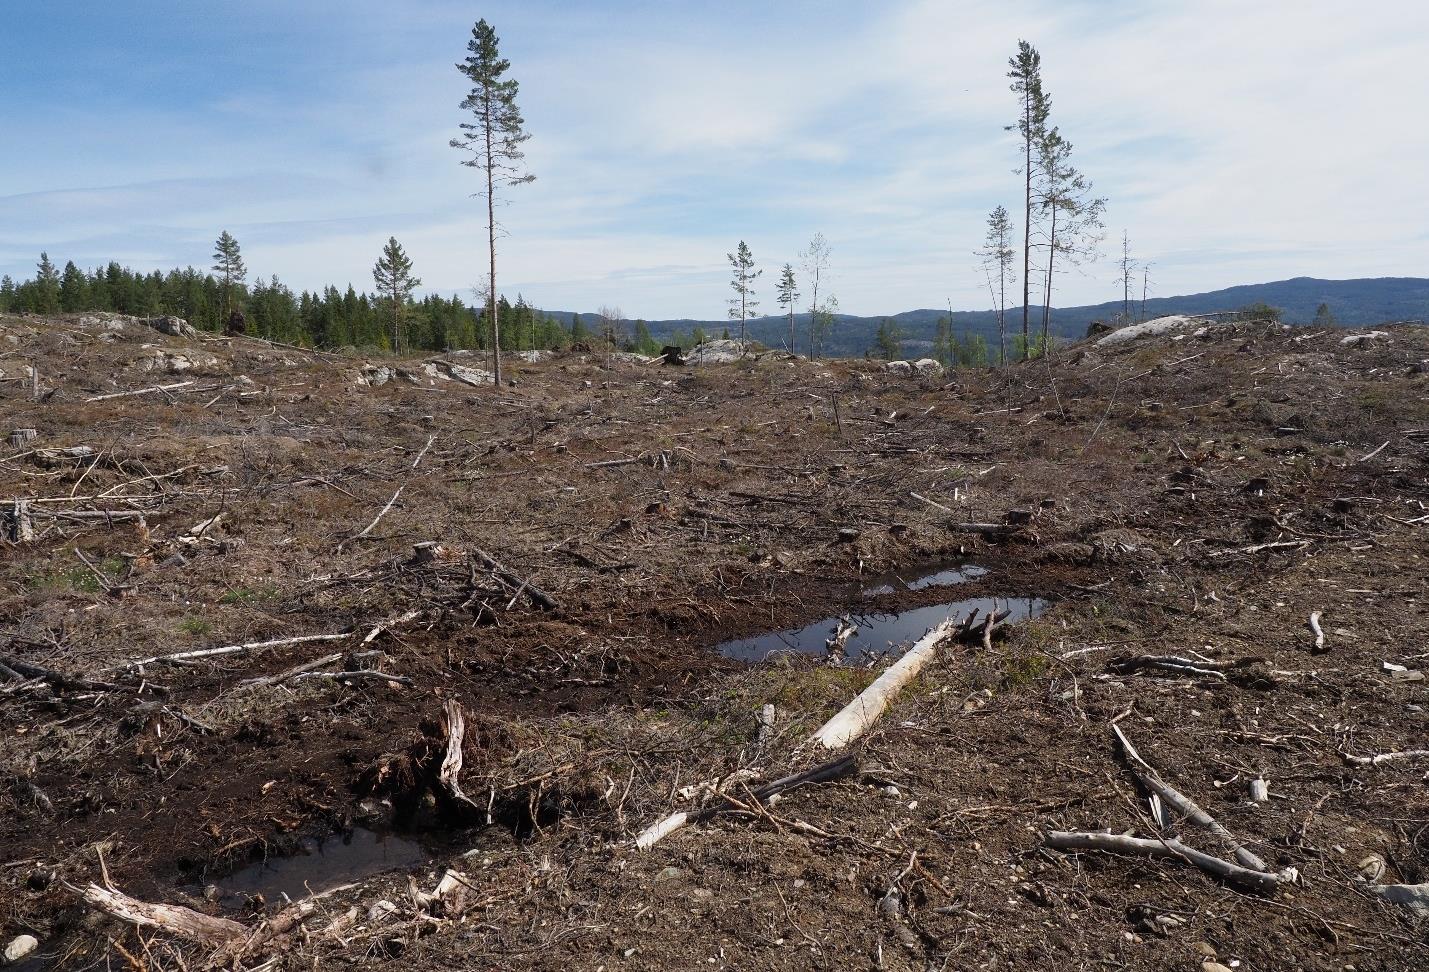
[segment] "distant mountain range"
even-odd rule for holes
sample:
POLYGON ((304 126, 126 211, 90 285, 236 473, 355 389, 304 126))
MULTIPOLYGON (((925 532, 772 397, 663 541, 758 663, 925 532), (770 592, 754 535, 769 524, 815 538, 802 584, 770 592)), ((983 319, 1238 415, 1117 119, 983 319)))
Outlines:
MULTIPOLYGON (((1260 302, 1279 309, 1287 323, 1309 324, 1321 303, 1326 304, 1339 326, 1362 326, 1408 319, 1429 320, 1429 278, 1376 278, 1329 280, 1301 277, 1287 280, 1233 287, 1206 293, 1147 299, 1144 314, 1147 319, 1173 314, 1205 314, 1236 310, 1260 302)), ((882 317, 837 316, 824 350, 831 356, 861 356, 872 347, 882 317)), ((1061 340, 1083 338, 1091 321, 1110 321, 1123 310, 1120 300, 1100 304, 1052 309, 1050 329, 1061 340)), ((947 310, 919 309, 890 315, 900 328, 905 355, 916 356, 931 349, 938 318, 947 316, 947 310)), ((954 311, 953 332, 959 338, 981 333, 993 347, 998 336, 995 311, 954 311)), ((720 336, 731 321, 679 319, 646 322, 656 340, 665 341, 677 332, 688 336, 697 326, 711 336, 720 336)), ((788 317, 763 317, 747 322, 751 338, 772 347, 787 343, 788 317)), ((799 352, 807 350, 809 314, 795 315, 799 352)), ((1008 336, 1020 331, 1021 305, 1007 310, 1008 336)), ((582 313, 584 322, 593 330, 597 315, 582 313)), ((569 325, 571 312, 555 312, 551 314, 569 325)), ((1040 330, 1041 314, 1037 307, 1032 319, 1040 330)), ((1140 317, 1142 308, 1137 300, 1132 312, 1140 317)))

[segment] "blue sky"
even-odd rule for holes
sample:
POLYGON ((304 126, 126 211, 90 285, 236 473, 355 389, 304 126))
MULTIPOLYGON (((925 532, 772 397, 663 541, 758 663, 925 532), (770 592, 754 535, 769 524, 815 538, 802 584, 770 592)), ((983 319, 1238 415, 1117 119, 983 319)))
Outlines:
POLYGON ((833 288, 846 312, 875 315, 919 307, 984 307, 989 303, 975 256, 987 211, 1020 198, 1004 64, 1021 36, 1040 47, 1055 121, 1075 146, 1074 159, 1108 201, 1106 257, 1059 279, 1057 304, 1111 300, 1117 289, 1112 253, 1124 227, 1163 296, 1299 275, 1342 277, 1429 274, 1429 192, 1424 191, 1429 4, 1384 0, 1371 6, 1312 2, 788 2, 371 2, 0 2, 0 272, 28 277, 40 250, 88 266, 113 258, 142 269, 206 264, 219 230, 238 236, 252 274, 277 275, 290 286, 371 285, 370 268, 389 234, 404 242, 428 288, 469 296, 485 265, 483 216, 473 174, 446 143, 456 132, 465 82, 454 68, 477 16, 494 23, 521 89, 533 183, 509 193, 498 267, 502 292, 554 310, 620 306, 628 317, 722 317, 728 290, 725 254, 744 238, 763 267, 763 309, 772 311, 775 271, 822 231, 833 246, 833 288))

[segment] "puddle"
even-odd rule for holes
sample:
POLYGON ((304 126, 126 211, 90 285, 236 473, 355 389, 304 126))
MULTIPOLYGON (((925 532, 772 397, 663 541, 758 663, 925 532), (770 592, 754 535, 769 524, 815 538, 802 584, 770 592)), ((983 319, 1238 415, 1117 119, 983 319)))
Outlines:
MULTIPOLYGON (((914 641, 949 616, 965 618, 975 609, 982 615, 989 611, 1010 612, 1007 621, 1011 623, 1039 616, 1051 605, 1042 598, 1003 598, 987 597, 928 606, 897 613, 850 613, 849 620, 859 628, 847 641, 844 651, 848 659, 887 654, 892 649, 914 641)), ((778 631, 752 637, 728 640, 715 647, 724 657, 747 662, 760 662, 777 652, 797 652, 820 656, 827 654, 827 643, 837 630, 841 617, 835 616, 820 620, 800 628, 778 631)))
POLYGON ((906 591, 914 591, 932 587, 955 586, 990 574, 990 569, 970 564, 962 564, 955 566, 937 566, 920 570, 891 572, 871 578, 872 585, 861 592, 866 597, 874 597, 906 591))
POLYGON ((411 867, 425 861, 428 855, 419 844, 399 837, 355 827, 350 835, 335 835, 324 840, 310 838, 304 841, 297 852, 289 856, 273 857, 252 864, 214 882, 220 889, 224 903, 241 902, 244 896, 260 894, 270 903, 286 895, 294 901, 342 884, 360 880, 393 869, 411 867))

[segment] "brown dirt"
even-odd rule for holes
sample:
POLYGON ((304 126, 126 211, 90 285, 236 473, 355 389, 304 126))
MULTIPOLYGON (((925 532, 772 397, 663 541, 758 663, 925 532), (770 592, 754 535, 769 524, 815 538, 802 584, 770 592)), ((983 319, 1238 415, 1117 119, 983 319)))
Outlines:
MULTIPOLYGON (((24 381, 0 381, 0 429, 35 427, 34 443, 0 452, 0 494, 54 510, 143 512, 143 522, 39 518, 34 542, 0 546, 0 657, 118 685, 113 691, 0 678, 0 934, 34 933, 77 968, 114 938, 154 968, 178 967, 178 944, 85 915, 68 888, 107 876, 129 895, 214 909, 187 896, 194 881, 362 818, 375 764, 421 750, 447 697, 459 699, 475 723, 463 785, 498 810, 492 827, 415 813, 433 862, 413 876, 428 891, 444 866, 459 867, 485 890, 463 920, 366 923, 366 908, 383 897, 410 911, 406 874, 382 875, 327 900, 326 917, 360 906, 359 929, 339 938, 314 931, 280 955, 294 969, 349 962, 395 968, 1197 968, 1207 948, 1244 969, 1422 968, 1427 930, 1356 879, 1361 860, 1382 855, 1387 883, 1429 881, 1429 760, 1357 767, 1344 756, 1425 748, 1426 682, 1402 680, 1382 663, 1424 669, 1429 650, 1424 563, 1429 487, 1429 331, 1391 328, 1392 340, 1343 347, 1340 333, 1245 324, 1194 337, 1070 348, 1050 363, 912 379, 886 376, 872 363, 780 360, 681 370, 575 355, 512 365, 514 387, 477 389, 427 376, 418 362, 381 361, 413 375, 375 388, 353 383, 362 361, 216 337, 184 342, 131 323, 0 318, 0 378, 35 362, 51 395, 32 403, 24 381), (729 813, 639 854, 629 837, 682 802, 675 790, 744 767, 781 776, 805 736, 873 677, 867 669, 788 659, 750 669, 718 659, 711 644, 847 610, 860 576, 962 558, 993 569, 972 585, 885 596, 885 609, 993 593, 1054 598, 1044 618, 1008 629, 993 648, 949 648, 863 746, 858 774, 786 795, 770 819, 729 813), (1106 728, 1117 715, 1148 761, 1276 866, 1297 866, 1302 881, 1272 899, 1246 894, 1181 864, 1041 849, 1046 829, 1156 830, 1106 728), (363 646, 412 684, 321 679, 253 687, 243 681, 363 646), (1111 673, 1115 657, 1194 653, 1225 662, 1255 660, 1225 680, 1111 673), (352 631, 355 636, 123 672, 128 660, 243 642, 352 631), (478 547, 560 602, 547 611, 472 559, 478 547), (994 539, 956 530, 956 521, 1003 521, 1010 510, 1033 511, 1031 523, 994 539), (136 365, 198 346, 215 360, 171 376, 136 365), (753 741, 754 711, 775 702, 779 731, 761 747, 753 741), (1321 611, 1328 651, 1312 654, 1306 618, 1321 611), (169 392, 86 402, 92 396, 184 381, 169 392), (1245 783, 1262 773, 1272 801, 1250 805, 1245 783), (361 532, 400 486, 400 498, 365 538, 361 532), (432 540, 446 550, 422 563, 412 545, 432 540), (894 883, 903 902, 895 915, 879 904, 894 883), (420 611, 360 646, 376 624, 420 611), (36 450, 91 447, 78 459, 36 450)), ((1208 834, 1177 827, 1187 842, 1220 853, 1208 834)))

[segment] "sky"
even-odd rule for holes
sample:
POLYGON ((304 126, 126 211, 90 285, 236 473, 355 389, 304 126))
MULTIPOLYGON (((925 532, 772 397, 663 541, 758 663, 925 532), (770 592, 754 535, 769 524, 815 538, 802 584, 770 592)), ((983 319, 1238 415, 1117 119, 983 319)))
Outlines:
POLYGON ((1073 161, 1108 201, 1103 258, 1059 277, 1054 303, 1065 306, 1116 299, 1121 233, 1149 269, 1150 294, 1164 296, 1292 277, 1429 276, 1428 102, 1429 6, 1421 0, 1194 2, 880 0, 517 2, 216 0, 93 2, 0 0, 0 273, 30 277, 40 252, 87 267, 115 260, 142 270, 208 265, 221 230, 238 237, 251 275, 276 276, 293 289, 372 284, 371 268, 389 235, 402 241, 426 290, 471 297, 486 268, 485 216, 475 174, 452 147, 468 85, 456 69, 477 16, 496 26, 530 133, 526 165, 537 181, 508 191, 499 210, 498 291, 550 310, 619 307, 627 318, 724 317, 730 290, 727 255, 744 239, 765 272, 757 284, 763 312, 775 313, 773 280, 821 232, 832 246, 831 291, 845 313, 876 315, 926 307, 985 308, 991 303, 977 256, 989 210, 1021 202, 1007 60, 1022 38, 1039 48, 1054 122, 1074 146, 1073 161))

